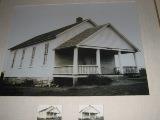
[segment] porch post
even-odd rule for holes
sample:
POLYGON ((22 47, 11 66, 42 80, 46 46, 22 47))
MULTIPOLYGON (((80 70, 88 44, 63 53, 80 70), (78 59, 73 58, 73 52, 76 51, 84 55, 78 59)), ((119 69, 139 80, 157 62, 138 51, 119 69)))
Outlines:
POLYGON ((100 53, 100 49, 97 49, 96 52, 96 63, 98 67, 98 74, 101 74, 101 64, 100 53))
POLYGON ((83 113, 82 111, 81 116, 82 120, 83 120, 83 113))
POLYGON ((53 69, 53 73, 57 72, 55 70, 55 64, 56 66, 55 61, 55 50, 53 48, 53 67, 52 65, 53 69))
POLYGON ((78 48, 74 48, 74 52, 73 61, 73 74, 78 74, 78 48))
POLYGON ((137 59, 136 53, 133 53, 135 65, 137 69, 137 72, 139 72, 138 64, 137 59))
POLYGON ((118 51, 118 57, 119 61, 120 73, 123 74, 124 73, 122 64, 122 60, 121 51, 118 51))
POLYGON ((75 76, 73 78, 73 86, 75 86, 78 79, 76 76, 78 73, 78 48, 74 48, 73 62, 73 73, 75 76))
POLYGON ((78 78, 77 77, 73 77, 73 86, 76 86, 76 84, 78 80, 78 78))

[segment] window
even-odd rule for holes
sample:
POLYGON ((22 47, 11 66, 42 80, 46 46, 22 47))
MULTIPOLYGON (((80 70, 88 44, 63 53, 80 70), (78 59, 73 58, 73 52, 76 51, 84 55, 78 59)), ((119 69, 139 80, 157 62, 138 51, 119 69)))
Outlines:
POLYGON ((52 112, 47 112, 47 115, 53 116, 54 113, 52 112))
POLYGON ((43 65, 45 65, 47 60, 48 51, 49 45, 49 43, 46 43, 45 46, 44 56, 43 65))
POLYGON ((19 66, 21 69, 23 61, 25 53, 25 49, 23 49, 22 56, 21 57, 20 66, 19 66))
POLYGON ((29 66, 31 67, 33 64, 33 62, 35 54, 36 47, 33 47, 32 52, 30 64, 29 66))
POLYGON ((11 68, 12 67, 13 69, 14 65, 16 56, 17 51, 15 51, 13 57, 11 68))

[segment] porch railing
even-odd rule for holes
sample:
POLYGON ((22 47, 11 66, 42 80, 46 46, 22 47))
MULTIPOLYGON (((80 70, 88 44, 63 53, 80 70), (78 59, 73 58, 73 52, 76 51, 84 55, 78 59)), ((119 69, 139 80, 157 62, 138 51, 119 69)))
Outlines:
MULTIPOLYGON (((123 66, 123 73, 125 74, 134 73, 138 73, 138 68, 135 66, 123 66)), ((114 70, 115 74, 120 74, 120 67, 115 67, 114 70)))
MULTIPOLYGON (((98 66, 96 65, 78 65, 78 74, 98 74, 98 66)), ((54 74, 73 74, 73 65, 66 65, 62 66, 55 66, 54 69, 54 74)))
POLYGON ((136 66, 124 66, 123 69, 124 74, 133 73, 137 73, 138 71, 138 70, 136 66))
POLYGON ((96 65, 79 65, 78 68, 78 73, 81 74, 98 74, 98 66, 96 65))

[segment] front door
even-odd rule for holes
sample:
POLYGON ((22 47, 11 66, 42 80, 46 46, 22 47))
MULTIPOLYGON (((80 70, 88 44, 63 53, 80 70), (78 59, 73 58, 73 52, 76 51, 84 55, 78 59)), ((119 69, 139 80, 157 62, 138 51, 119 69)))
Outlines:
POLYGON ((105 52, 101 54, 101 66, 102 74, 114 74, 114 70, 115 64, 114 55, 106 54, 105 53, 105 52))

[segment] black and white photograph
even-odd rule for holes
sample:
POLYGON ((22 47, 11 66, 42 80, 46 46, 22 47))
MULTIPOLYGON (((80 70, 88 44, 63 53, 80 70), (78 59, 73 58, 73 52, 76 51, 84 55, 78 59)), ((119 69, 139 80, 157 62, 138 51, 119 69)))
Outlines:
POLYGON ((39 105, 37 109, 37 120, 62 120, 62 106, 60 105, 39 105))
MULTIPOLYGON (((16 6, 14 9, 14 14, 12 15, 10 33, 8 39, 4 69, 1 73, 0 84, 0 95, 3 96, 102 96, 135 95, 149 95, 149 91, 144 57, 143 46, 141 42, 140 31, 140 27, 138 13, 135 2, 120 3, 107 3, 99 4, 101 3, 89 4, 66 4, 44 5, 36 5, 16 6)), ((95 117, 99 113, 94 113, 93 117, 95 117)), ((88 107, 94 109, 93 105, 88 107)), ((85 116, 89 118, 93 116, 85 116)))
POLYGON ((103 105, 79 105, 79 119, 77 120, 104 120, 103 113, 103 105))

